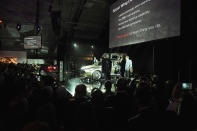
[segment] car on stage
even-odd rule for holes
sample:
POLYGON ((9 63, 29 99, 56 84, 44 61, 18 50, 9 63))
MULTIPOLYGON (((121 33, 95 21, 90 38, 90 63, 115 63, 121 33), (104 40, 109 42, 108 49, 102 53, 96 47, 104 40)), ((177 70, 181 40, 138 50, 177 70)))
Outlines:
MULTIPOLYGON (((82 77, 88 78, 92 80, 99 80, 103 78, 102 69, 102 65, 101 63, 103 62, 99 61, 97 63, 90 65, 82 66, 81 69, 81 73, 80 73, 82 77)), ((127 55, 123 53, 107 53, 105 54, 109 54, 110 58, 110 59, 112 62, 111 75, 110 73, 111 77, 120 77, 120 66, 119 64, 121 60, 121 58, 123 55, 127 55)))

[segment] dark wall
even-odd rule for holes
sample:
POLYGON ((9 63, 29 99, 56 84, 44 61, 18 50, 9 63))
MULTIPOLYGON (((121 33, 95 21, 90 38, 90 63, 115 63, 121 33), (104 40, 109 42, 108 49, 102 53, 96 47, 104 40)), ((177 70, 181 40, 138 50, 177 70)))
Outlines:
POLYGON ((180 78, 181 81, 189 81, 193 78, 191 78, 192 67, 191 69, 192 57, 192 49, 191 44, 186 43, 187 39, 183 36, 179 36, 181 37, 176 37, 165 39, 148 42, 134 45, 127 46, 111 49, 111 52, 123 52, 128 54, 132 60, 133 61, 134 73, 141 74, 157 74, 161 79, 168 80, 168 79, 177 80, 180 78))
POLYGON ((178 46, 176 49, 176 43, 179 42, 179 36, 178 38, 174 38, 158 41, 153 45, 153 47, 155 51, 154 56, 154 60, 155 74, 157 74, 163 79, 171 79, 178 80, 177 73, 179 69, 177 61, 178 63, 179 61, 179 57, 176 52, 177 52, 178 46))
POLYGON ((141 44, 129 46, 126 46, 112 49, 111 52, 116 52, 125 53, 131 57, 129 58, 133 61, 132 62, 134 70, 134 73, 141 74, 152 74, 154 70, 153 63, 153 49, 151 44, 147 44, 147 43, 145 44, 141 44))

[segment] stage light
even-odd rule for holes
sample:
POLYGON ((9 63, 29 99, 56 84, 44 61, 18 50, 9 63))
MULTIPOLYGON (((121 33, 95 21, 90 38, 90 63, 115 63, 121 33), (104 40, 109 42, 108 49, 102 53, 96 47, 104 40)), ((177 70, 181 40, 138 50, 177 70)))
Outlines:
POLYGON ((92 50, 94 47, 92 44, 91 46, 92 50))
POLYGON ((78 47, 77 43, 74 43, 73 45, 76 49, 78 47))
POLYGON ((3 20, 0 19, 0 24, 3 23, 3 20))
POLYGON ((17 24, 16 29, 17 27, 18 32, 21 28, 21 24, 17 24))

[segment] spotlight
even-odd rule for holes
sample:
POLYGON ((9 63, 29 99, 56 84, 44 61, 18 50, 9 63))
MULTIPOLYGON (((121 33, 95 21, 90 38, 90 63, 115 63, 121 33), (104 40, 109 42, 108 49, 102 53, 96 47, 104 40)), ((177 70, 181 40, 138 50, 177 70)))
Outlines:
POLYGON ((3 23, 3 20, 0 19, 0 24, 3 23))
POLYGON ((16 29, 17 27, 18 32, 21 28, 21 24, 17 24, 16 29))
POLYGON ((76 49, 78 47, 77 43, 74 43, 73 45, 76 49))
POLYGON ((94 47, 92 44, 91 46, 92 50, 94 47))

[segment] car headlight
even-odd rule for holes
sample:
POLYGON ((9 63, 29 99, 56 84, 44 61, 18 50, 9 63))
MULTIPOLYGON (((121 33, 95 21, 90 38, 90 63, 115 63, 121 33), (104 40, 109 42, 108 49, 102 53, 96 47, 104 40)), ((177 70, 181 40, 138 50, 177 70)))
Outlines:
POLYGON ((96 69, 90 69, 92 68, 88 69, 85 69, 85 72, 92 72, 96 69))
POLYGON ((81 70, 83 70, 87 67, 83 66, 82 65, 81 70))

